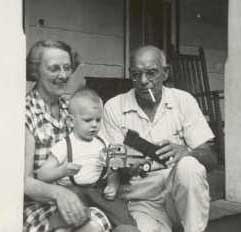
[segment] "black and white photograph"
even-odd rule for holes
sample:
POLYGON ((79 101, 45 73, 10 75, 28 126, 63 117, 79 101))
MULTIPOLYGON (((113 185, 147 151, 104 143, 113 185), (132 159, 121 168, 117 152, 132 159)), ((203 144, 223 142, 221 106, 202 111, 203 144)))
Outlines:
POLYGON ((0 232, 227 232, 240 232, 241 228, 241 100, 241 0, 42 0, 0 1, 0 24, 2 29, 0 42, 1 92, 0 140, 2 150, 0 166, 1 193, 0 204, 0 232))

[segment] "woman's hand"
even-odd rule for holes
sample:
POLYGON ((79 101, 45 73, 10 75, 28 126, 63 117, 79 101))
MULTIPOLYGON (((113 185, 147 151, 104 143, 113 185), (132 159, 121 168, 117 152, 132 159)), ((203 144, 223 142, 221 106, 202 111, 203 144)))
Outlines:
POLYGON ((58 186, 58 188, 56 188, 56 190, 55 194, 54 194, 58 209, 63 218, 67 224, 77 226, 83 225, 89 218, 90 215, 88 207, 86 207, 76 194, 69 190, 65 188, 58 186))
POLYGON ((176 163, 183 157, 189 155, 189 153, 188 149, 185 145, 181 145, 173 143, 167 140, 163 140, 162 143, 158 144, 161 148, 156 151, 156 155, 158 155, 160 160, 168 158, 169 159, 166 163, 167 166, 169 166, 176 163))

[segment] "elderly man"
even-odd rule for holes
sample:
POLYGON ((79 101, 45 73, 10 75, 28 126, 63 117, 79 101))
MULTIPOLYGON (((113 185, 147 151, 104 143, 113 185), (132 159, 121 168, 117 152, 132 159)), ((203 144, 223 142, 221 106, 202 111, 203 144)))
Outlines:
MULTIPOLYGON (((133 177, 128 185, 124 185, 120 194, 129 201, 128 207, 133 217, 136 219, 138 227, 142 232, 168 232, 172 230, 172 221, 170 218, 170 209, 167 213, 167 208, 171 209, 178 217, 184 228, 185 232, 200 232, 205 230, 208 221, 209 207, 209 189, 206 177, 206 171, 212 168, 215 164, 215 159, 207 142, 215 137, 214 136, 207 123, 205 118, 201 112, 195 99, 188 93, 178 89, 163 87, 163 82, 167 79, 168 73, 166 59, 164 52, 153 46, 145 46, 136 50, 132 55, 130 61, 130 76, 133 82, 134 88, 128 92, 117 96, 111 99, 106 103, 104 111, 103 132, 108 139, 114 143, 123 143, 127 129, 135 130, 143 138, 160 147, 156 152, 160 159, 164 159, 169 158, 166 164, 168 168, 157 171, 152 171, 145 178, 137 177, 133 177), (171 201, 173 204, 166 204, 171 201)), ((138 152, 128 147, 128 154, 132 154, 138 152)))

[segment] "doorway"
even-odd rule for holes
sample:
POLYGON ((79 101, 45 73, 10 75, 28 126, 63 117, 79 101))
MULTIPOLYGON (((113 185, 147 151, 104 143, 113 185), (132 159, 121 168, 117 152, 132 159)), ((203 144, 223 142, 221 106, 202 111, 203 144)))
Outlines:
POLYGON ((178 14, 177 7, 177 0, 130 0, 129 3, 129 43, 130 51, 142 45, 150 44, 156 46, 165 51, 168 57, 170 56, 171 50, 173 47, 177 50, 178 40, 178 33, 177 18, 178 14))

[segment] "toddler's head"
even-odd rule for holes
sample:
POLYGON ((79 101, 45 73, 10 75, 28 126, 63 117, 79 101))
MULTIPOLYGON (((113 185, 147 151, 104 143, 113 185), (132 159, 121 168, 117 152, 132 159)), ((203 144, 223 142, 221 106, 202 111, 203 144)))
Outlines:
POLYGON ((69 104, 69 110, 71 114, 73 119, 74 129, 74 134, 81 139, 87 141, 91 141, 98 133, 100 129, 101 119, 102 119, 103 105, 101 98, 98 95, 94 90, 88 88, 84 88, 74 94, 71 98, 69 104))

